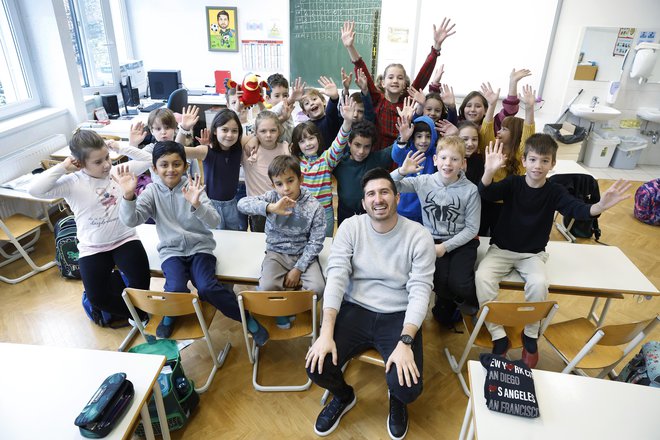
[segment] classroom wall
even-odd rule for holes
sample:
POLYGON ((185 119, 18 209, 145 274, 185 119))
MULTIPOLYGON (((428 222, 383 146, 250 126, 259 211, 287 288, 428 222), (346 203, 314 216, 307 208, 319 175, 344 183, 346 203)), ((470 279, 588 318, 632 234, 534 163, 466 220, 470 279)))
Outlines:
MULTIPOLYGON (((145 69, 180 69, 184 85, 192 89, 214 84, 214 70, 231 70, 233 79, 240 82, 244 75, 242 52, 209 52, 206 37, 206 6, 219 6, 237 7, 238 25, 238 39, 267 39, 268 31, 275 25, 282 30, 282 39, 285 43, 283 48, 282 71, 288 77, 289 67, 289 0, 276 0, 267 2, 254 0, 211 2, 203 0, 126 0, 127 12, 131 39, 135 58, 144 60, 145 69)), ((255 72, 266 76, 272 72, 255 72)))

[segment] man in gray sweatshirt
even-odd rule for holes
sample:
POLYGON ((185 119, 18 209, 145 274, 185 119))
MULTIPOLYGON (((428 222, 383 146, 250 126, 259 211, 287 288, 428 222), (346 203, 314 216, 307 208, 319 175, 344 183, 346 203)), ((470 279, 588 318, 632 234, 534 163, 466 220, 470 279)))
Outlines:
POLYGON ((324 294, 324 313, 320 336, 310 349, 306 357, 306 367, 310 378, 318 385, 329 390, 334 397, 318 416, 314 430, 317 435, 324 436, 334 431, 343 415, 356 404, 354 389, 345 382, 341 366, 353 357, 373 346, 386 361, 386 376, 390 397, 390 409, 388 419, 388 431, 392 439, 404 439, 408 428, 407 404, 415 400, 422 392, 422 337, 421 326, 426 314, 431 293, 435 259, 434 239, 423 226, 398 215, 396 211, 399 198, 394 182, 386 170, 378 168, 366 173, 362 181, 364 195, 363 204, 367 214, 354 216, 344 221, 336 233, 328 263, 326 287, 324 294))

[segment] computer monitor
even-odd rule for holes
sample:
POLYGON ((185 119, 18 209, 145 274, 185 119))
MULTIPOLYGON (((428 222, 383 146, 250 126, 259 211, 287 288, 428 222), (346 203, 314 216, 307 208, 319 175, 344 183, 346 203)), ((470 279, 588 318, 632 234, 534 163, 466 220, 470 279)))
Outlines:
POLYGON ((151 99, 160 99, 167 100, 172 92, 182 87, 181 76, 180 70, 150 70, 148 73, 148 80, 151 99))

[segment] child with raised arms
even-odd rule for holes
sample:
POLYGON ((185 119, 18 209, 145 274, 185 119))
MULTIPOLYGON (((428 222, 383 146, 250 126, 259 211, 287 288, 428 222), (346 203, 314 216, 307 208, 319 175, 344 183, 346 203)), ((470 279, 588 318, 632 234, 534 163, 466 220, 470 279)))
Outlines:
MULTIPOLYGON (((115 179, 123 193, 120 205, 120 219, 125 225, 133 227, 143 223, 150 217, 155 219, 159 242, 157 247, 165 280, 164 290, 170 292, 188 292, 187 282, 191 281, 202 300, 210 303, 228 317, 236 321, 241 321, 238 303, 234 293, 218 282, 216 276, 216 258, 213 254, 216 243, 209 228, 216 228, 220 221, 220 216, 204 192, 204 186, 198 176, 189 179, 186 175, 187 166, 185 149, 180 143, 170 141, 155 143, 153 154, 153 170, 159 177, 136 198, 135 191, 137 180, 134 173, 122 165, 115 179)), ((157 328, 157 337, 166 338, 172 333, 176 318, 165 316, 157 328)), ((268 333, 262 326, 252 327, 253 336, 258 345, 263 345, 268 338, 268 333)))
POLYGON ((124 167, 139 175, 149 168, 150 162, 144 160, 151 156, 131 147, 121 147, 116 143, 107 144, 98 134, 92 131, 77 129, 70 140, 71 155, 62 162, 35 176, 29 191, 32 196, 46 198, 64 198, 75 215, 78 243, 80 271, 84 288, 92 305, 104 311, 129 318, 130 314, 121 296, 125 285, 112 273, 116 265, 127 279, 129 287, 148 289, 150 284, 150 273, 147 255, 134 228, 126 226, 119 221, 119 202, 122 196, 121 188, 110 178, 117 173, 117 167, 112 165, 109 155, 109 145, 121 153, 139 160, 129 161, 124 167))
MULTIPOLYGON (((396 125, 398 114, 397 110, 402 107, 404 98, 408 96, 407 89, 409 85, 406 80, 407 76, 404 67, 400 64, 391 64, 386 67, 382 80, 383 92, 377 88, 363 60, 354 45, 355 35, 355 22, 345 22, 341 30, 341 39, 349 54, 351 61, 355 66, 356 74, 358 69, 362 69, 367 78, 370 95, 374 105, 379 139, 379 143, 373 151, 382 149, 392 144, 397 136, 397 129, 396 125)), ((424 89, 429 80, 432 73, 443 42, 447 37, 454 34, 453 26, 448 19, 443 19, 442 23, 439 28, 434 27, 434 43, 429 54, 412 84, 415 89, 424 89)))
POLYGON ((300 162, 303 179, 302 185, 307 188, 313 196, 317 198, 325 210, 326 226, 326 236, 332 237, 334 229, 334 215, 332 203, 333 198, 332 191, 332 172, 339 162, 343 154, 353 124, 354 104, 352 100, 345 98, 341 108, 343 123, 329 149, 322 151, 321 147, 324 143, 323 137, 316 125, 311 122, 307 122, 300 124, 294 129, 290 151, 292 156, 296 157, 300 162))
POLYGON ((455 313, 457 308, 465 315, 473 315, 479 310, 475 287, 474 268, 476 261, 479 242, 477 235, 479 228, 481 200, 476 186, 465 177, 463 170, 465 163, 465 143, 460 137, 450 136, 439 139, 433 161, 438 170, 432 174, 424 174, 409 178, 403 178, 408 175, 414 175, 422 169, 422 163, 429 160, 422 152, 409 152, 402 166, 391 173, 400 193, 415 192, 422 202, 423 224, 433 236, 437 255, 434 276, 435 304, 432 310, 435 319, 448 328, 453 328, 456 321, 455 313))

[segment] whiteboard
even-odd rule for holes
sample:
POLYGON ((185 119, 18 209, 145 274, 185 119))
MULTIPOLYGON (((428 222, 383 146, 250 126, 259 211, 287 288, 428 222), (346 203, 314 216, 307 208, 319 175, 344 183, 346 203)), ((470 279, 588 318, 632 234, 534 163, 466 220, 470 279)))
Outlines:
POLYGON ((449 17, 455 25, 456 34, 448 38, 443 44, 442 51, 437 64, 445 64, 445 73, 441 81, 452 86, 456 95, 460 98, 473 90, 478 90, 482 82, 490 81, 494 89, 501 88, 500 94, 503 98, 507 93, 511 69, 529 68, 533 75, 522 80, 520 85, 530 84, 538 91, 545 73, 549 45, 554 37, 553 32, 555 21, 558 17, 561 0, 506 0, 499 2, 488 0, 473 0, 469 2, 422 0, 407 2, 408 9, 404 10, 403 3, 392 0, 383 0, 379 53, 379 74, 390 62, 402 62, 412 80, 429 53, 433 40, 433 24, 439 26, 444 17, 449 17))

